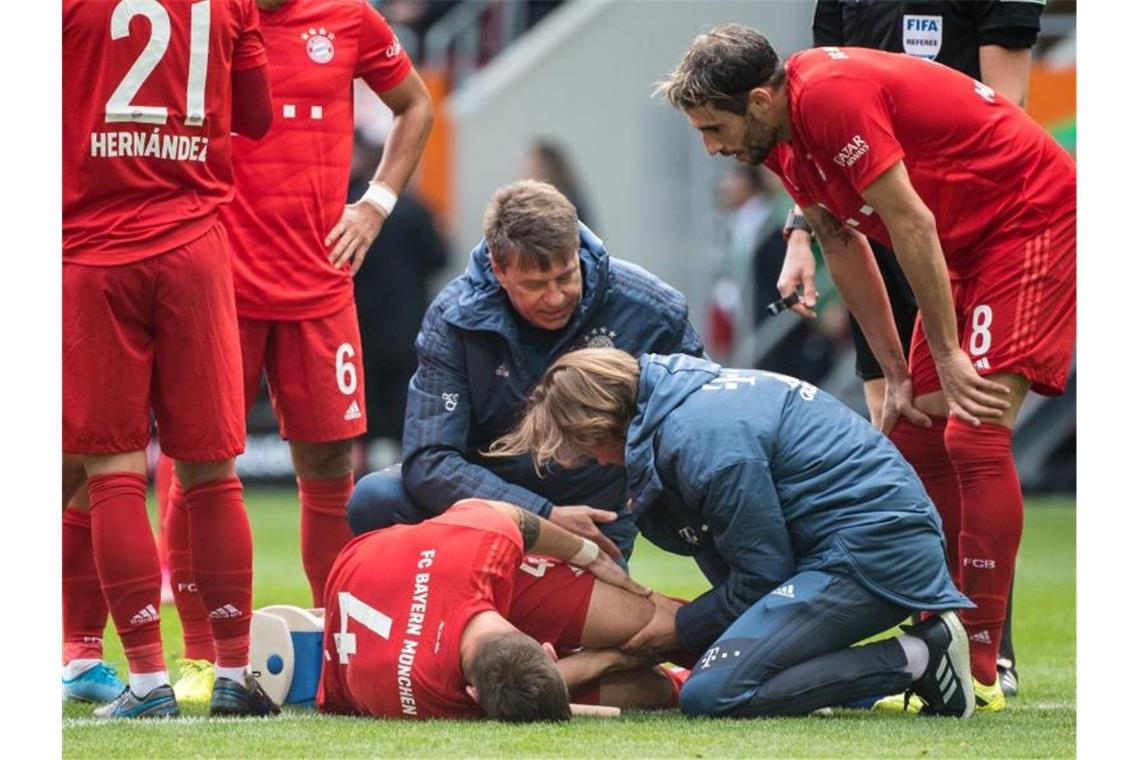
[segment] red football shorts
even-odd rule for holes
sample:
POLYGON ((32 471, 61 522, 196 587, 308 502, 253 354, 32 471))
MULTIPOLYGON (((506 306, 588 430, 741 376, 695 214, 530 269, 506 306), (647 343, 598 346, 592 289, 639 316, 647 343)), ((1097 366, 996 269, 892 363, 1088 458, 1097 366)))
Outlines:
POLYGON ((579 648, 596 577, 586 571, 548 558, 527 555, 516 572, 513 597, 507 619, 524 633, 542 643, 550 642, 560 653, 579 648))
MULTIPOLYGON (((1065 391, 1075 343, 1076 313, 1076 232, 1074 215, 1027 240, 988 252, 970 277, 951 281, 961 345, 982 376, 1004 373, 1020 375, 1031 381, 1033 391, 1043 395, 1059 395, 1065 391)), ((922 327, 921 313, 914 327, 910 362, 915 397, 940 390, 940 382, 922 327)))
POLYGON ((241 357, 227 238, 219 223, 203 236, 185 246, 121 267, 63 264, 63 448, 66 453, 100 455, 144 450, 150 438, 150 414, 153 409, 162 450, 176 460, 219 461, 243 452, 245 433, 241 383, 241 357))
POLYGON ((244 373, 246 411, 255 401, 263 368, 267 376, 271 399, 282 437, 288 440, 324 442, 353 438, 364 433, 367 427, 360 337, 355 305, 351 300, 341 311, 326 317, 300 321, 270 321, 241 318, 239 322, 244 373))

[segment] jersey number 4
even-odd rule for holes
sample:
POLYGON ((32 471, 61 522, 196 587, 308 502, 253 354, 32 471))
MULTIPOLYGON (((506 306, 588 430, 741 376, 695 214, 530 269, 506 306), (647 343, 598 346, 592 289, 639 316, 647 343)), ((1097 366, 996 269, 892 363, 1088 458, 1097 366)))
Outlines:
MULTIPOLYGON (((156 0, 120 0, 113 10, 110 27, 111 39, 116 40, 130 36, 130 22, 137 15, 144 15, 150 21, 150 37, 146 45, 108 100, 105 107, 105 123, 124 122, 155 124, 167 123, 168 109, 164 106, 135 105, 131 101, 165 55, 171 36, 171 25, 167 10, 156 0)), ((205 119, 205 87, 207 70, 210 23, 210 4, 208 0, 191 5, 190 44, 185 125, 190 126, 201 126, 205 119)))
POLYGON ((337 594, 340 611, 340 627, 333 637, 340 664, 348 664, 350 655, 356 653, 356 634, 347 631, 349 618, 355 620, 384 639, 390 638, 393 619, 372 607, 349 592, 342 591, 337 594))

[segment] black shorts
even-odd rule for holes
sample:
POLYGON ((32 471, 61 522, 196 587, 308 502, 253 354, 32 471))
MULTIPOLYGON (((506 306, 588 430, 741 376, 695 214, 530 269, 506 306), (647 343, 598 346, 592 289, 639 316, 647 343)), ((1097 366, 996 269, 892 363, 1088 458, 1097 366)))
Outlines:
MULTIPOLYGON (((903 348, 904 356, 909 356, 910 346, 918 309, 914 295, 893 251, 889 248, 873 241, 869 241, 884 282, 895 322, 903 348)), ((856 354, 856 375, 864 381, 882 378, 884 373, 873 354, 861 329, 854 318, 849 314, 853 340, 856 354)))

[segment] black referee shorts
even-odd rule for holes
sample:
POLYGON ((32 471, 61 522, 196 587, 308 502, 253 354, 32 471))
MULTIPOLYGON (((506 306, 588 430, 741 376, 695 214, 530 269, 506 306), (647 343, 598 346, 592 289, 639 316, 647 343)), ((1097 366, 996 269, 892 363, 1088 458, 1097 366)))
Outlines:
MULTIPOLYGON (((869 241, 884 282, 895 322, 902 344, 904 355, 909 356, 912 335, 918 311, 916 301, 911 289, 893 251, 889 248, 873 241, 869 241)), ((864 334, 853 316, 849 312, 849 316, 856 355, 856 375, 864 381, 883 378, 883 372, 872 352, 864 334)))

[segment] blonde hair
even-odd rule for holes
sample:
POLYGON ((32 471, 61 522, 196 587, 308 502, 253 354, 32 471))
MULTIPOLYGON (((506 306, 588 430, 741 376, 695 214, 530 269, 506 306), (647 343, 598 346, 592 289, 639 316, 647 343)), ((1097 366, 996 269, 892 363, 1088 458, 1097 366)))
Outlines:
POLYGON ((567 353, 553 363, 530 395, 523 418, 514 430, 493 442, 485 455, 502 457, 532 454, 539 475, 550 462, 563 467, 571 467, 579 463, 590 449, 610 439, 624 440, 628 425, 635 413, 640 370, 637 360, 624 351, 612 348, 588 348, 567 353))
POLYGON ((549 271, 553 264, 566 264, 579 249, 578 219, 576 209, 565 196, 549 183, 531 180, 522 180, 498 189, 491 198, 484 215, 483 232, 491 254, 498 266, 503 268, 516 261, 524 268, 537 268, 544 272, 549 271))

